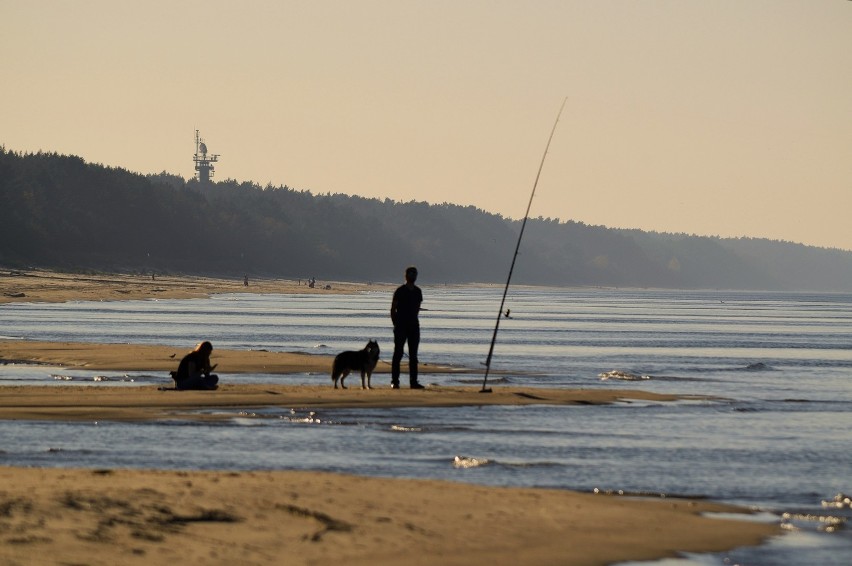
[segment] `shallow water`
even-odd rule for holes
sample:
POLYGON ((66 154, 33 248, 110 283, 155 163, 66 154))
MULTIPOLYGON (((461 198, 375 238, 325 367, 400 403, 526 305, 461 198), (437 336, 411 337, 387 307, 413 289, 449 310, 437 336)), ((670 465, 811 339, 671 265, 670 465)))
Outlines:
MULTIPOLYGON (((791 515, 786 522, 799 531, 757 549, 743 549, 726 556, 740 564, 846 564, 852 548, 851 525, 827 534, 818 515, 849 519, 850 509, 823 509, 821 501, 852 490, 852 416, 852 295, 512 288, 507 303, 512 318, 502 318, 489 384, 559 387, 639 388, 657 392, 712 395, 721 400, 671 403, 623 403, 602 407, 495 407, 308 410, 298 407, 235 413, 220 423, 0 423, 0 463, 11 465, 172 468, 177 469, 320 469, 382 476, 434 478, 477 483, 707 497, 791 515)), ((1 333, 10 338, 170 344, 180 353, 204 337, 218 347, 328 353, 362 347, 368 338, 378 339, 388 360, 392 344, 386 292, 352 296, 300 295, 278 296, 227 295, 188 301, 77 302, 56 305, 10 304, 0 306, 1 333)), ((487 354, 502 288, 425 288, 421 363, 479 367, 487 354)), ((168 383, 167 376, 150 373, 93 372, 6 364, 0 368, 0 383, 76 384, 94 387, 128 387, 148 383, 168 383)), ((331 384, 328 375, 231 375, 221 366, 220 378, 229 382, 331 384)), ((479 375, 425 374, 422 380, 434 384, 481 383, 479 375)), ((718 564, 724 556, 687 556, 687 564, 718 564)), ((386 385, 387 375, 377 375, 373 384, 386 385)))

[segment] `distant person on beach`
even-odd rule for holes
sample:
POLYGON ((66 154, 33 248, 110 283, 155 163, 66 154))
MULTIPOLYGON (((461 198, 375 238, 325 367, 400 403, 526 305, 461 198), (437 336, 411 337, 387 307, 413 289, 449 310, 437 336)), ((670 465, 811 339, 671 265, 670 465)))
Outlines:
POLYGON ((418 273, 416 266, 409 266, 405 272, 405 283, 396 289, 393 295, 390 313, 394 328, 394 351, 392 359, 392 388, 396 389, 400 387, 399 381, 401 372, 400 367, 406 341, 408 345, 410 388, 415 389, 421 389, 425 388, 418 381, 418 360, 417 356, 420 339, 419 314, 423 298, 421 289, 415 285, 418 273))
POLYGON ((211 373, 216 366, 210 366, 210 356, 214 346, 208 341, 203 341, 196 346, 194 350, 183 357, 177 370, 170 372, 175 382, 177 390, 212 390, 218 387, 218 376, 211 373))

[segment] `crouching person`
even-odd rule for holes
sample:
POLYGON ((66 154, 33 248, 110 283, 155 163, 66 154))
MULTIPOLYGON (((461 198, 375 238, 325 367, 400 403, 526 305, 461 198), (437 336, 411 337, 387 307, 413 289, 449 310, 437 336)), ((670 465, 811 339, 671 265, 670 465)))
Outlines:
POLYGON ((211 373, 216 366, 210 366, 210 356, 213 349, 212 344, 208 341, 203 341, 197 345, 195 349, 182 358, 177 370, 170 373, 175 382, 176 390, 213 390, 218 388, 218 376, 211 373))

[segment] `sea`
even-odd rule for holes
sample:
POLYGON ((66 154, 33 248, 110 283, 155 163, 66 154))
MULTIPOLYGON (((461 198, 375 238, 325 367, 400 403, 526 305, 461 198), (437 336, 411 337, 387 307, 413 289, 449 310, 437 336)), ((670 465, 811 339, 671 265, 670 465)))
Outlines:
MULTIPOLYGON (((759 546, 717 554, 691 554, 652 563, 659 566, 852 564, 852 294, 581 288, 510 287, 501 313, 502 286, 424 286, 420 365, 431 372, 420 376, 428 386, 632 389, 703 397, 673 402, 626 401, 604 406, 477 406, 448 408, 314 409, 299 406, 226 411, 222 420, 133 423, 0 421, 0 464, 15 466, 229 470, 320 470, 386 477, 437 479, 488 485, 552 488, 656 498, 693 497, 742 505, 758 512, 750 520, 781 523, 785 533, 759 546), (487 384, 482 374, 457 371, 465 368, 483 370, 498 319, 499 325, 487 384)), ((278 295, 226 294, 193 300, 77 301, 56 304, 14 303, 0 305, 0 339, 172 345, 181 354, 206 338, 217 348, 330 354, 363 347, 369 339, 379 340, 383 360, 391 359, 390 291, 336 296, 317 289, 315 293, 278 295)), ((171 384, 165 372, 106 372, 6 362, 0 365, 0 384, 126 388, 129 396, 138 385, 171 384)), ((332 387, 329 374, 231 374, 221 365, 217 371, 223 383, 308 384, 332 387)), ((373 387, 390 387, 388 374, 376 374, 373 387)))

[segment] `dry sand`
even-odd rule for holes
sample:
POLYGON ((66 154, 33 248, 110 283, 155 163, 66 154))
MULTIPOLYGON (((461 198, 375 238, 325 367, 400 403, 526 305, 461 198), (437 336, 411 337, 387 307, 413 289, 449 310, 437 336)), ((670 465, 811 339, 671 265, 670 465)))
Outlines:
POLYGON ((382 479, 316 472, 201 472, 0 468, 0 561, 4 564, 241 564, 351 564, 356 565, 599 564, 673 556, 677 551, 716 552, 738 545, 755 544, 776 532, 776 526, 701 516, 702 512, 734 510, 718 504, 670 499, 644 499, 577 493, 559 490, 486 487, 435 481, 382 479))
MULTIPOLYGON (((779 525, 701 516, 706 511, 738 511, 731 507, 700 501, 605 496, 556 490, 487 487, 434 481, 370 478, 315 472, 231 472, 41 469, 0 467, 0 563, 5 564, 415 564, 600 564, 674 556, 678 552, 714 552, 757 543, 780 532, 779 525)), ((433 387, 423 391, 378 389, 332 390, 328 375, 331 357, 264 352, 216 351, 212 361, 220 365, 223 386, 217 391, 161 391, 154 387, 9 386, 0 388, 0 422, 18 419, 59 420, 124 420, 200 418, 196 410, 218 408, 219 417, 255 407, 321 407, 441 406, 493 404, 581 404, 636 400, 667 401, 679 398, 632 390, 563 390, 498 387, 488 395, 473 387, 433 387), (317 386, 228 385, 227 372, 317 372, 317 386)), ((129 276, 80 276, 29 272, 0 277, 0 300, 49 301, 201 296, 221 292, 329 292, 284 282, 269 281, 245 288, 241 282, 190 278, 159 278, 155 281, 129 276)), ((94 369, 164 371, 175 368, 182 352, 171 347, 0 341, 0 359, 94 369)), ((363 287, 332 284, 333 292, 351 292, 363 287)))

